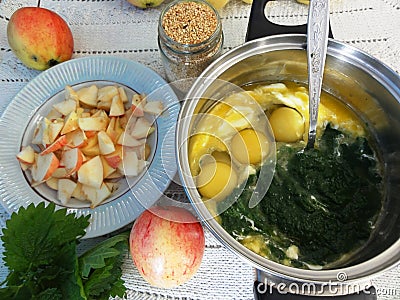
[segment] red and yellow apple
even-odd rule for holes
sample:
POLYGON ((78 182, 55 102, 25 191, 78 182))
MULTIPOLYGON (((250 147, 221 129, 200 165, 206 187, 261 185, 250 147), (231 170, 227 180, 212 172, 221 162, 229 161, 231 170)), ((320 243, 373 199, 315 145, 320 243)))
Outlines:
POLYGON ((14 12, 9 21, 7 29, 7 35, 9 44, 12 50, 19 59, 27 66, 33 69, 40 70, 45 70, 59 63, 69 60, 72 56, 74 44, 73 37, 70 29, 66 22, 59 15, 52 11, 44 8, 36 7, 23 7, 14 12))
POLYGON ((133 260, 139 272, 147 282, 156 287, 169 288, 175 287, 184 283, 194 276, 201 264, 205 246, 205 241, 203 229, 201 225, 195 217, 187 210, 182 208, 170 206, 154 206, 140 215, 133 225, 130 235, 130 252, 133 260))

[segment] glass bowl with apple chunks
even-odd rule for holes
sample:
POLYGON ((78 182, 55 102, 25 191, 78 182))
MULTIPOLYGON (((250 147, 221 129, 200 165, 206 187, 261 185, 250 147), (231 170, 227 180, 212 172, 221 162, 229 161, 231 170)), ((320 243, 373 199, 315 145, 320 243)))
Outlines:
POLYGON ((16 155, 26 178, 34 190, 47 200, 68 208, 93 208, 113 200, 125 193, 139 180, 154 156, 157 137, 157 126, 156 119, 163 111, 162 101, 151 101, 127 86, 106 81, 92 81, 71 86, 67 85, 64 90, 53 96, 40 107, 30 121, 22 139, 20 152, 16 155))

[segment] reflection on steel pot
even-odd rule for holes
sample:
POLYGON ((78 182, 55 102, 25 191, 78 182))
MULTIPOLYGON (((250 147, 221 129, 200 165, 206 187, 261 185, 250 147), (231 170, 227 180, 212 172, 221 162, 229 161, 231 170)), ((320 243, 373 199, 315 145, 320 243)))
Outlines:
MULTIPOLYGON (((291 267, 269 260, 254 253, 235 240, 212 216, 202 201, 197 189, 187 188, 187 194, 199 215, 210 230, 224 245, 243 258, 265 274, 269 283, 279 282, 288 284, 295 283, 301 285, 312 283, 325 294, 329 293, 329 283, 366 288, 372 277, 400 262, 400 205, 400 177, 397 171, 400 165, 400 83, 399 76, 382 63, 366 54, 354 48, 330 39, 324 77, 324 91, 333 95, 353 110, 365 123, 376 144, 380 158, 383 163, 384 198, 383 207, 372 235, 366 246, 343 265, 337 265, 334 269, 310 270, 291 267), (345 281, 339 274, 346 274, 345 281)), ((191 100, 184 103, 181 110, 177 133, 177 152, 181 179, 184 187, 194 187, 195 183, 191 173, 188 155, 187 139, 193 132, 196 121, 190 117, 195 113, 208 111, 211 103, 198 99, 211 97, 221 98, 221 89, 214 86, 215 79, 225 80, 239 86, 245 86, 256 83, 290 81, 307 83, 306 36, 294 34, 291 35, 277 35, 248 42, 224 55, 206 69, 187 94, 187 99, 191 100)), ((335 292, 339 294, 347 294, 355 291, 343 288, 335 292)))

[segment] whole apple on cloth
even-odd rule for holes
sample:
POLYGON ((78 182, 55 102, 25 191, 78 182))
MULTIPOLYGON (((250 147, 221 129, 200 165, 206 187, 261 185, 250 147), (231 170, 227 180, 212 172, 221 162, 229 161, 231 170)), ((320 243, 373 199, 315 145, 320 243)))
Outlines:
POLYGON ((22 7, 14 12, 9 21, 7 28, 7 32, 8 42, 13 52, 27 67, 38 70, 45 70, 59 63, 69 60, 72 56, 74 44, 72 33, 68 25, 63 18, 54 12, 45 8, 35 7, 22 7))
POLYGON ((130 251, 133 261, 142 277, 153 286, 163 288, 172 288, 180 285, 192 278, 199 268, 203 257, 205 246, 205 241, 204 232, 201 224, 192 213, 183 208, 172 206, 154 206, 141 214, 135 222, 130 233, 130 251))

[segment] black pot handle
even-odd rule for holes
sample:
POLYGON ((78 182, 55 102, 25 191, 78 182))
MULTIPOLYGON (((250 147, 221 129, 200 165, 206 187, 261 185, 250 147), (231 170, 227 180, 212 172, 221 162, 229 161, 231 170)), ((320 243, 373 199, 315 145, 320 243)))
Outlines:
MULTIPOLYGON (((307 33, 307 24, 292 26, 279 25, 271 22, 266 18, 264 12, 266 4, 270 1, 277 1, 275 0, 253 0, 253 4, 252 4, 246 37, 246 41, 254 40, 255 39, 272 35, 283 34, 288 34, 292 33, 305 34, 307 33)), ((329 37, 333 39, 333 37, 330 25, 329 26, 329 37)))

